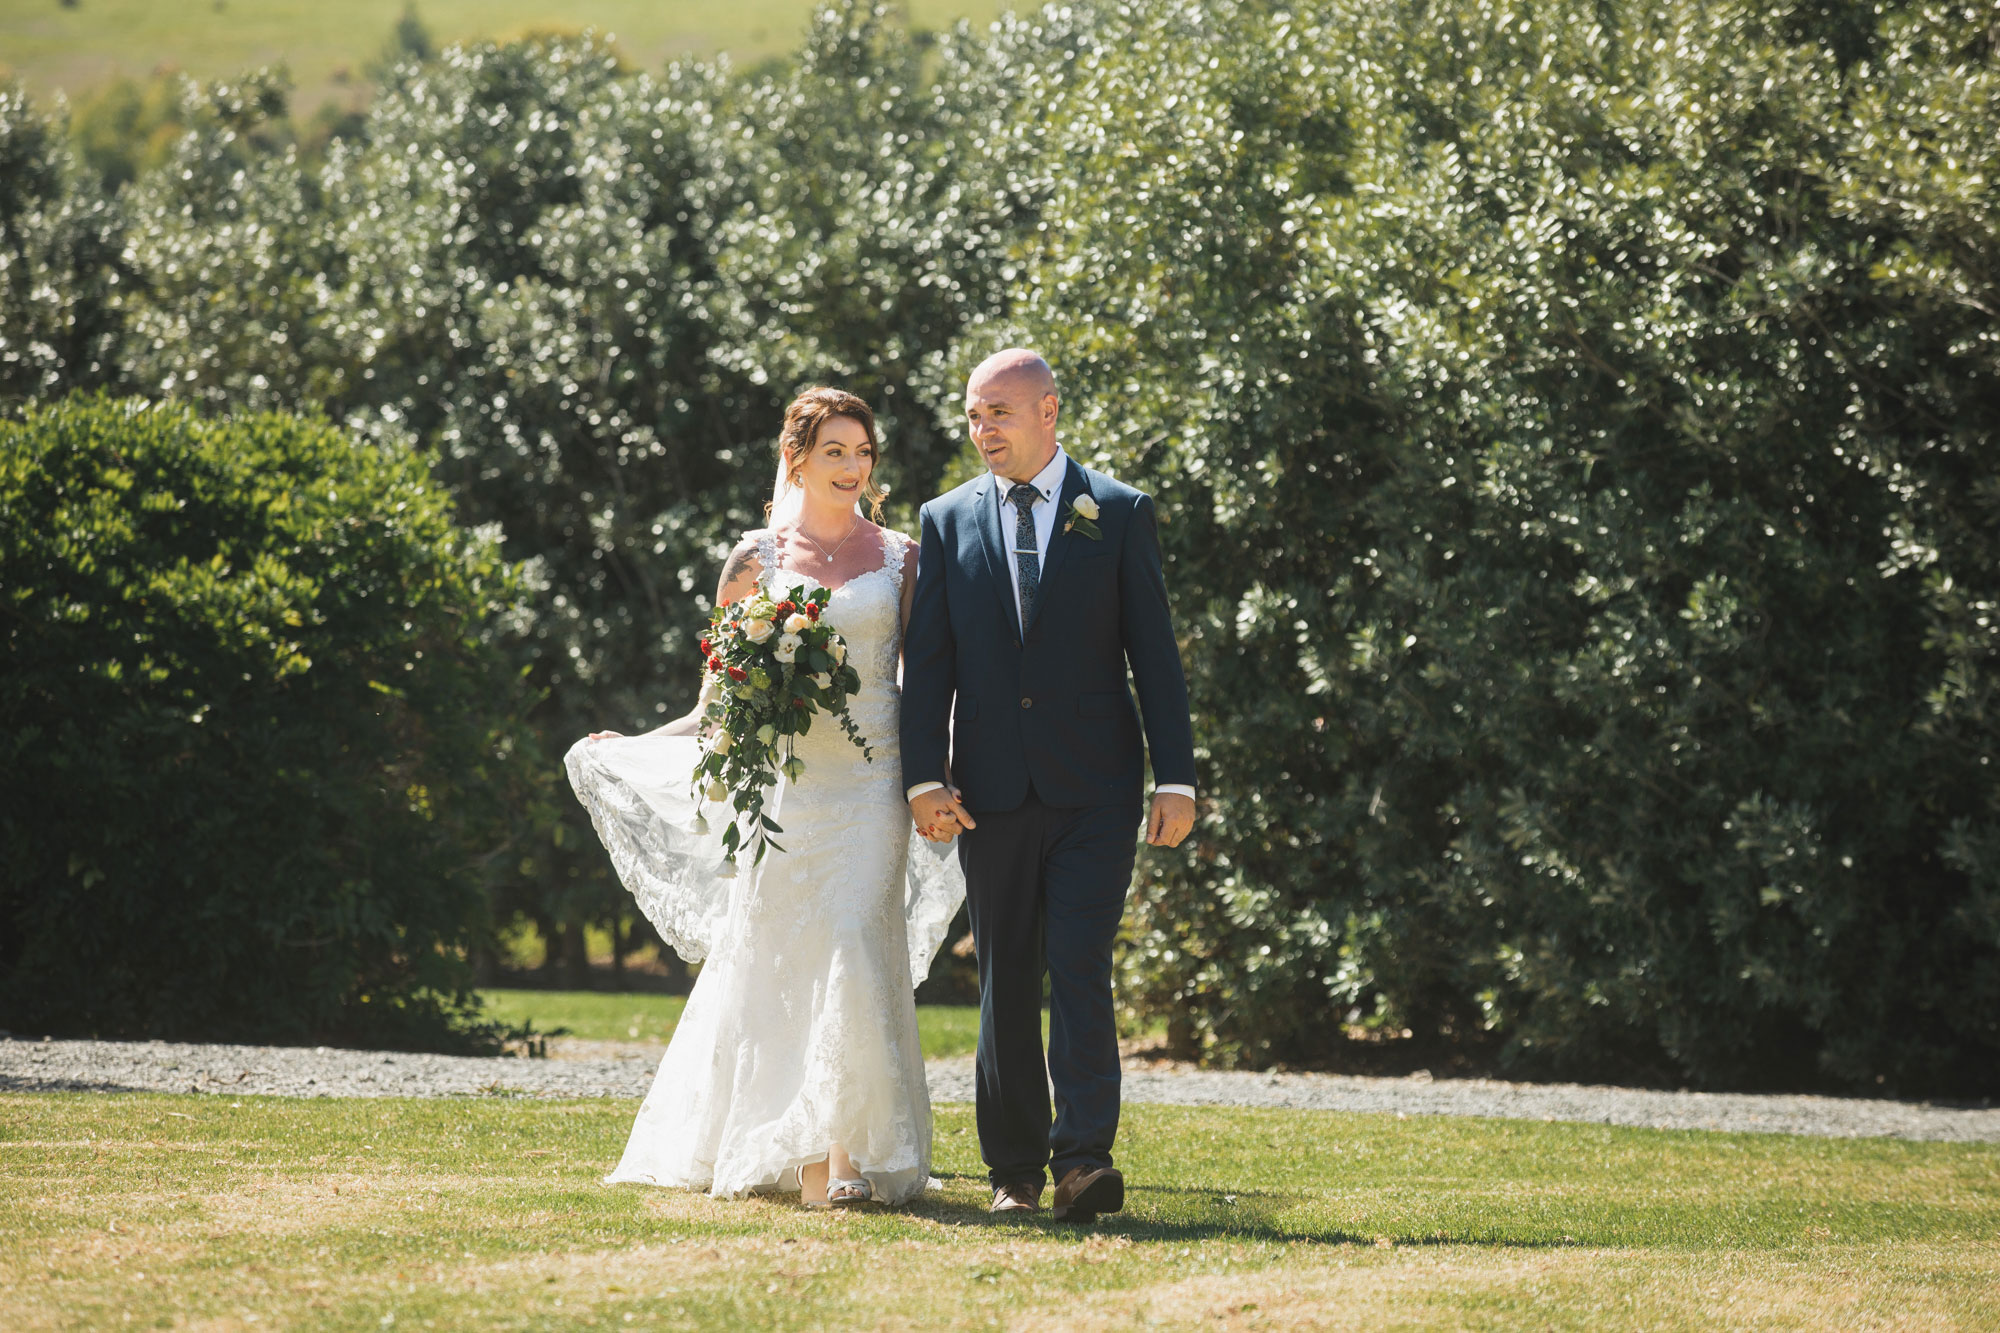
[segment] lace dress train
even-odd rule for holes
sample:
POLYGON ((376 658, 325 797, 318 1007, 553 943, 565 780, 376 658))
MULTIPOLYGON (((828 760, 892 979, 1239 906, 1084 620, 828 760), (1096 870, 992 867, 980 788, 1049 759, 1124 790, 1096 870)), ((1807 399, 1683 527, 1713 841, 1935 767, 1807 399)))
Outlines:
MULTIPOLYGON (((904 537, 884 531, 884 565, 834 589, 826 614, 847 640, 863 686, 850 708, 875 754, 871 763, 830 720, 821 720, 797 747, 806 767, 796 782, 780 781, 769 802, 786 850, 724 875, 721 818, 699 833, 689 782, 699 749, 693 737, 637 737, 578 743, 565 757, 569 776, 634 900, 672 948, 703 968, 610 1180, 704 1189, 719 1197, 798 1189, 798 1167, 824 1158, 831 1143, 844 1147, 881 1200, 903 1203, 922 1192, 930 1176, 931 1116, 912 997, 963 897, 963 879, 951 851, 914 836, 903 795, 898 747, 896 669, 904 537)), ((760 542, 765 587, 777 591, 817 581, 779 567, 774 541, 760 542)))

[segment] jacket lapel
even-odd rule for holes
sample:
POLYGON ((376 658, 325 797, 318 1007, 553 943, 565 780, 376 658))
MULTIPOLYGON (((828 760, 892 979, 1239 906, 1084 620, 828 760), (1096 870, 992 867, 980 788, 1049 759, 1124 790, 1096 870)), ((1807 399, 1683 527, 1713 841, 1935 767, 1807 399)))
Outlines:
POLYGON ((1071 549, 1077 542, 1089 539, 1064 533, 1065 515, 1076 497, 1088 491, 1087 479, 1083 469, 1073 458, 1069 458, 1063 484, 1057 498, 1057 514, 1042 566, 1038 596, 1029 616, 1027 629, 1031 630, 1049 599, 1055 579, 1060 575, 1071 549))
POLYGON ((1000 507, 996 498, 996 482, 989 476, 974 491, 974 502, 979 508, 977 519, 991 582, 1000 601, 1004 620, 1019 643, 1023 636, 1015 601, 1013 564, 1008 543, 1002 530, 1000 507))

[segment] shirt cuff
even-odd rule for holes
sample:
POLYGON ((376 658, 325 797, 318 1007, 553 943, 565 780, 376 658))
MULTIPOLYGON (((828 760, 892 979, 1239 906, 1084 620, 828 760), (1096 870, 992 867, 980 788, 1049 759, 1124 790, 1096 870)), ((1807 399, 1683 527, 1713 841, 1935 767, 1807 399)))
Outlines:
POLYGON ((1193 786, 1178 784, 1160 784, 1155 787, 1155 794, 1177 794, 1185 796, 1191 800, 1196 799, 1196 790, 1193 786))
POLYGON ((913 801, 920 795, 943 788, 945 784, 941 782, 932 781, 917 784, 907 789, 906 794, 906 801, 913 801))

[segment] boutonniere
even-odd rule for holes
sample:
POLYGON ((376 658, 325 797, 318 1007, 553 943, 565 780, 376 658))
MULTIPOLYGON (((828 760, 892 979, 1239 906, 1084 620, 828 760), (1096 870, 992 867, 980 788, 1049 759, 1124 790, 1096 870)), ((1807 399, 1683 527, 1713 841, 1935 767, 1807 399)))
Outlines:
POLYGON ((1075 531, 1093 541, 1102 540, 1102 535, 1094 521, 1099 516, 1099 506, 1091 495, 1086 492, 1076 496, 1069 504, 1067 518, 1063 529, 1064 533, 1075 531))

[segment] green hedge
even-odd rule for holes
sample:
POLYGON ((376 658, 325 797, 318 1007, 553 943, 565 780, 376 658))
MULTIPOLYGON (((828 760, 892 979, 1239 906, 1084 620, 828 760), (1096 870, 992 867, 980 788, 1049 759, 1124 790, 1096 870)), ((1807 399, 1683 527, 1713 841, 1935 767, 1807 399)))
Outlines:
POLYGON ((1067 163, 1017 320, 1071 378, 1074 439, 1159 495, 1201 724, 1207 806, 1194 858, 1148 856, 1125 969, 1128 999, 1174 1018, 1187 1048, 1250 1063, 1340 1057, 1342 1036, 1410 1032, 1439 1058, 1482 1047, 1527 1068, 1597 1076, 1981 1093, 2000 1087, 2000 716, 1992 708, 2000 597, 2000 210, 2000 73, 1990 12, 1912 5, 1888 16, 1743 4, 1545 5, 1528 12, 1473 4, 1329 6, 1311 20, 1254 6, 1153 4, 1105 18, 1095 57, 1047 108, 1052 157, 1067 163))
MULTIPOLYGON (((962 372, 1005 340, 1045 346, 1064 381, 1070 446, 1157 494, 1195 702, 1207 802, 1191 852, 1144 856, 1124 960, 1125 995, 1205 1060, 1344 1062, 1365 1042, 1585 1076, 1967 1092, 2000 1087, 2000 805, 1991 771, 1999 616, 2000 32, 1973 4, 1672 0, 1335 0, 1309 7, 1137 0, 919 37, 861 5, 823 10, 794 61, 743 75, 698 63, 631 77, 591 41, 469 48, 393 71, 360 131, 315 166, 274 148, 268 78, 189 94, 172 158, 108 199, 19 100, 0 102, 0 399, 37 403, 97 383, 233 411, 316 404, 371 439, 413 441, 467 523, 497 524, 534 585, 515 650, 543 699, 532 722, 550 752, 591 726, 643 724, 686 702, 690 635, 726 539, 757 520, 779 406, 803 382, 847 382, 884 409, 896 516, 973 468, 954 419, 962 372)), ((556 927, 615 916, 626 904, 573 807, 495 871, 494 903, 556 927)))
POLYGON ((507 825, 527 799, 513 753, 524 692, 485 634, 515 589, 491 542, 457 530, 418 457, 358 441, 324 421, 271 414, 210 423, 182 408, 86 396, 0 423, 0 717, 0 920, 5 930, 0 1025, 18 1032, 428 1043, 477 1039, 463 949, 483 916, 480 864, 507 846, 507 825))

